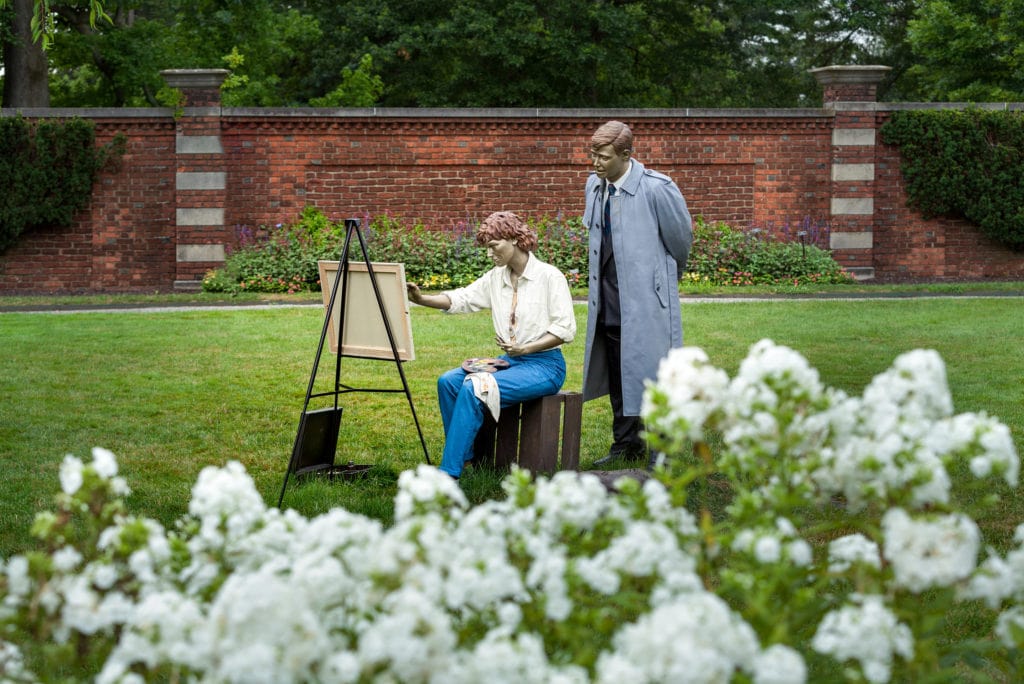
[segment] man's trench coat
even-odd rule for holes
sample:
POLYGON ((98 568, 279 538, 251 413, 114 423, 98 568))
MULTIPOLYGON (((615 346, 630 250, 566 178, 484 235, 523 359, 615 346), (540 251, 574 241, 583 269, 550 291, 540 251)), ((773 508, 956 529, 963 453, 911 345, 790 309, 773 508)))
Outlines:
MULTIPOLYGON (((624 415, 640 415, 644 379, 655 379, 661 359, 674 347, 682 346, 682 327, 678 288, 693 240, 690 214, 679 188, 668 176, 646 168, 634 159, 632 167, 619 192, 611 198, 611 219, 613 248, 617 271, 620 301, 623 410, 624 415)), ((584 401, 609 394, 604 339, 595 339, 596 320, 600 311, 600 262, 603 182, 593 172, 586 183, 586 201, 583 221, 589 230, 589 311, 587 324, 583 387, 584 401)))

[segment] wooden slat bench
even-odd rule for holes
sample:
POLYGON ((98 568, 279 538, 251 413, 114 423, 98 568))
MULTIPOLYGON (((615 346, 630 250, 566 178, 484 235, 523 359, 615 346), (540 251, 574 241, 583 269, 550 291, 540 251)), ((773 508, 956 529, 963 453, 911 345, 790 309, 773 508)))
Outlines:
POLYGON ((485 420, 474 445, 474 461, 479 464, 492 466, 497 469, 507 469, 513 462, 534 473, 552 473, 558 470, 577 470, 579 465, 583 396, 577 392, 562 391, 557 394, 550 395, 502 409, 500 417, 497 423, 485 412, 485 420))

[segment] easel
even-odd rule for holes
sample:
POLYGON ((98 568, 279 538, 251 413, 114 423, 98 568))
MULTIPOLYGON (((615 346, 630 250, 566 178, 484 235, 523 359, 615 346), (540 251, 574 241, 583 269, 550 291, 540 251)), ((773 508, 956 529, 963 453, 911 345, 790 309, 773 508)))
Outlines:
POLYGON ((298 475, 333 471, 342 411, 339 401, 340 394, 352 392, 405 392, 427 463, 431 463, 425 440, 418 420, 393 331, 362 233, 359 219, 345 219, 346 236, 339 262, 339 272, 334 282, 328 302, 323 326, 308 386, 294 446, 277 505, 281 507, 289 478, 293 472, 298 475), (345 308, 349 291, 349 253, 353 235, 358 240, 388 338, 395 363, 402 381, 402 389, 384 388, 356 388, 341 383, 341 359, 344 349, 345 308), (341 292, 337 336, 334 390, 314 394, 313 390, 325 342, 331 325, 332 315, 339 288, 341 292), (310 399, 333 395, 333 407, 309 412, 310 399))

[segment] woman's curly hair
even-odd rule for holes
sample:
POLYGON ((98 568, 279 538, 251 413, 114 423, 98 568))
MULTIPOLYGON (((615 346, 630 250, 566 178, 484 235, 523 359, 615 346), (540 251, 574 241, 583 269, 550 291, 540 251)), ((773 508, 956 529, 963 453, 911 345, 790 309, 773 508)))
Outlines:
POLYGON ((490 241, 503 239, 515 242, 518 247, 528 252, 534 251, 538 245, 538 238, 536 233, 513 212, 504 211, 493 213, 482 222, 476 234, 476 241, 478 245, 484 246, 490 241))

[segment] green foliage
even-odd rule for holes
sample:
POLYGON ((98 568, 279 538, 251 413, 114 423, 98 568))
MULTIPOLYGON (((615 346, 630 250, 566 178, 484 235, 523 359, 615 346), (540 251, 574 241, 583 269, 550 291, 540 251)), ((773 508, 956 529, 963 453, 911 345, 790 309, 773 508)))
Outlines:
POLYGON ((373 219, 366 234, 371 259, 376 261, 405 263, 406 279, 429 289, 458 287, 468 284, 488 270, 492 265, 486 256, 486 252, 475 243, 475 226, 463 221, 448 229, 432 230, 420 223, 407 227, 393 217, 383 215, 373 219))
POLYGON ((700 80, 710 65, 723 65, 731 55, 718 40, 724 27, 705 7, 667 0, 596 3, 579 0, 555 3, 526 0, 461 0, 440 4, 369 0, 351 0, 341 3, 325 3, 316 11, 324 30, 337 38, 331 47, 318 53, 318 71, 333 79, 340 65, 350 64, 369 51, 386 85, 380 102, 389 106, 544 106, 561 107, 694 105, 696 101, 712 100, 719 79, 700 80), (629 78, 609 67, 612 63, 629 72, 629 78))
MULTIPOLYGON (((56 28, 54 19, 59 5, 64 4, 56 0, 33 0, 33 9, 30 25, 33 42, 41 43, 44 50, 48 49, 52 44, 56 28)), ((102 19, 109 23, 111 20, 104 10, 102 0, 88 0, 88 3, 72 3, 76 5, 85 5, 89 25, 94 28, 98 19, 102 19)), ((0 9, 6 8, 10 2, 13 6, 12 0, 0 0, 0 9)))
POLYGON ((694 244, 691 251, 686 279, 687 283, 714 285, 795 284, 820 283, 850 283, 853 279, 832 257, 830 252, 818 246, 828 242, 828 228, 806 219, 795 232, 789 226, 761 228, 752 227, 749 231, 740 231, 720 222, 711 225, 699 217, 694 224, 694 244))
POLYGON ((337 260, 344 241, 344 225, 333 223, 314 207, 306 207, 296 223, 288 225, 280 224, 271 229, 262 228, 255 232, 244 226, 236 231, 240 246, 227 256, 224 267, 208 272, 203 281, 203 290, 210 292, 284 292, 289 293, 320 289, 317 260, 337 260))
POLYGON ((565 275, 571 287, 582 287, 586 285, 588 272, 588 249, 589 237, 580 217, 570 217, 563 220, 557 219, 551 220, 543 219, 533 226, 538 233, 539 245, 536 253, 539 258, 559 268, 565 275))
POLYGON ((906 0, 894 2, 826 3, 776 0, 753 7, 731 3, 680 3, 673 0, 633 0, 610 3, 569 0, 555 3, 532 0, 457 0, 447 3, 416 3, 403 0, 311 0, 300 4, 268 0, 228 3, 209 0, 141 1, 130 3, 131 11, 111 11, 115 23, 100 22, 90 30, 77 16, 81 3, 50 0, 59 17, 53 55, 55 98, 62 106, 153 105, 161 68, 216 67, 234 52, 245 57, 224 95, 227 106, 272 106, 310 103, 316 106, 366 106, 364 97, 373 92, 373 103, 389 106, 661 107, 676 106, 804 106, 820 99, 820 90, 806 69, 832 63, 889 63, 885 48, 902 37, 906 0), (372 55, 374 82, 348 82, 347 70, 360 81, 361 60, 372 55))
POLYGON ((962 217, 974 223, 990 238, 1015 248, 1024 247, 1024 181, 1020 172, 1024 164, 1024 114, 1019 112, 972 110, 896 111, 881 129, 882 141, 899 146, 909 205, 927 217, 940 216, 962 217))
POLYGON ((183 92, 179 89, 166 86, 157 91, 155 98, 157 102, 166 107, 173 109, 175 119, 179 119, 184 114, 184 107, 187 101, 183 92))
POLYGON ((290 106, 306 102, 310 96, 321 94, 309 85, 310 66, 323 37, 315 16, 274 0, 255 0, 227 3, 216 0, 175 0, 169 3, 144 0, 118 4, 111 13, 113 22, 100 22, 89 28, 74 1, 64 0, 55 4, 60 30, 50 54, 52 100, 55 106, 160 106, 157 92, 165 85, 159 71, 174 68, 215 68, 227 65, 233 72, 224 87, 223 102, 226 106, 290 106))
MULTIPOLYGON (((383 216, 375 219, 367 233, 371 258, 378 261, 400 261, 405 263, 407 279, 429 289, 466 286, 493 266, 484 250, 475 242, 476 227, 464 222, 446 230, 430 230, 419 223, 408 230, 392 217, 383 216)), ((559 268, 566 276, 571 286, 585 284, 587 271, 587 234, 579 217, 563 220, 545 217, 537 221, 528 221, 538 235, 539 245, 536 251, 537 257, 559 268)))
MULTIPOLYGON (((61 21, 75 27, 74 31, 60 33, 49 52, 51 105, 62 107, 151 107, 160 105, 155 93, 167 85, 159 73, 161 69, 174 68, 179 63, 168 58, 169 29, 161 22, 147 19, 147 12, 140 10, 133 12, 113 11, 113 23, 105 21, 91 27, 84 23, 76 8, 64 5, 59 9, 61 21)), ((214 61, 204 66, 218 66, 214 61)))
POLYGON ((323 97, 315 97, 310 99, 310 105, 316 107, 371 107, 376 103, 384 89, 384 84, 380 77, 374 74, 373 67, 373 58, 368 54, 364 54, 360 60, 359 65, 355 70, 346 67, 341 72, 341 83, 332 91, 323 97))
POLYGON ((76 118, 65 122, 45 120, 32 124, 20 117, 0 118, 0 251, 13 244, 22 233, 36 227, 50 225, 69 226, 76 212, 88 205, 96 175, 112 154, 120 154, 124 138, 119 136, 109 147, 97 147, 95 143, 94 123, 76 118))
POLYGON ((160 69, 216 67, 233 54, 243 56, 224 95, 227 106, 368 106, 365 102, 387 106, 636 107, 814 107, 822 93, 808 69, 831 64, 882 64, 894 67, 878 90, 884 100, 1020 100, 1023 93, 1024 0, 764 0, 758 3, 681 3, 674 0, 627 0, 594 3, 588 0, 453 0, 444 4, 400 0, 252 0, 245 2, 206 0, 103 2, 96 0, 35 0, 34 28, 49 44, 51 100, 56 106, 155 106, 154 94, 161 86, 160 69), (373 75, 362 71, 362 57, 373 57, 373 75))
POLYGON ((283 3, 270 0, 224 3, 211 0, 177 0, 173 5, 173 17, 164 19, 169 25, 165 59, 181 68, 206 68, 229 65, 233 77, 223 90, 222 102, 226 106, 288 106, 307 101, 311 94, 307 83, 313 56, 322 44, 323 35, 316 17, 283 3))
MULTIPOLYGON (((229 255, 223 267, 208 273, 203 282, 203 290, 209 292, 294 292, 320 289, 317 260, 337 260, 344 246, 345 228, 342 222, 332 222, 314 207, 307 207, 296 224, 286 226, 281 224, 270 230, 263 228, 255 232, 245 228, 238 230, 240 246, 229 255)), ((375 262, 403 262, 407 280, 430 290, 466 286, 493 266, 484 251, 475 241, 475 225, 460 223, 448 229, 431 229, 420 223, 408 226, 387 214, 373 218, 363 232, 369 258, 375 262)), ((563 222, 545 219, 533 224, 541 241, 537 256, 562 269, 573 286, 586 281, 586 235, 578 218, 563 222)), ((358 245, 355 241, 349 246, 354 258, 361 258, 358 245)))
POLYGON ((953 101, 1018 101, 1024 98, 1024 34, 1024 0, 927 0, 918 3, 914 17, 908 24, 907 42, 915 57, 907 76, 917 82, 921 99, 953 101))
MULTIPOLYGON (((848 283, 853 280, 819 244, 828 242, 827 228, 805 219, 800 225, 738 231, 725 224, 708 224, 698 217, 694 225, 695 237, 687 278, 689 283, 713 285, 848 283)), ((344 245, 344 224, 331 222, 313 207, 306 207, 297 223, 287 226, 280 224, 271 230, 239 228, 239 247, 229 255, 223 268, 209 272, 202 283, 205 292, 295 292, 319 289, 317 259, 337 260, 344 245)), ((445 229, 434 229, 419 223, 410 226, 387 214, 370 219, 363 233, 371 261, 404 263, 406 279, 432 291, 468 285, 493 266, 485 252, 475 241, 476 226, 464 221, 445 229)), ((588 272, 588 235, 580 217, 557 217, 528 222, 538 235, 537 257, 561 270, 573 288, 586 287, 588 272)), ((349 249, 359 259, 358 245, 353 242, 349 249)))

